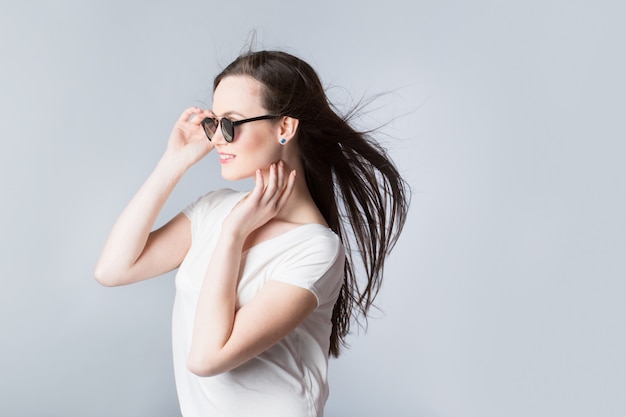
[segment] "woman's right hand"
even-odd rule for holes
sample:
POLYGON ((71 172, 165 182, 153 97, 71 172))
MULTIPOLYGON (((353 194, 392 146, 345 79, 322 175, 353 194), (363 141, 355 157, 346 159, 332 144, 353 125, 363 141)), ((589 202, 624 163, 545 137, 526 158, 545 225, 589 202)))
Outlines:
POLYGON ((212 113, 208 110, 201 109, 197 107, 190 107, 185 110, 176 122, 170 135, 164 156, 174 159, 177 163, 183 164, 184 168, 188 168, 197 162, 205 156, 212 150, 214 146, 208 139, 201 125, 202 120, 207 117, 213 117, 212 113))
POLYGON ((212 117, 211 111, 193 107, 185 110, 176 122, 168 141, 165 153, 152 173, 121 214, 114 226, 98 260, 95 270, 96 279, 104 285, 124 285, 158 275, 176 268, 182 261, 191 243, 191 231, 189 219, 181 213, 161 228, 151 232, 157 217, 170 194, 187 169, 211 151, 213 145, 207 138, 200 122, 206 117, 212 117))

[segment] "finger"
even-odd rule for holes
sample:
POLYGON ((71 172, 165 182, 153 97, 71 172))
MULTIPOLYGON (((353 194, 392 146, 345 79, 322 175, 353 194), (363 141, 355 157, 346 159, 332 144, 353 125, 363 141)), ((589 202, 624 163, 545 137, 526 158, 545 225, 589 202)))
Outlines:
POLYGON ((277 170, 276 163, 272 163, 269 168, 269 176, 264 195, 266 198, 266 202, 272 201, 275 197, 278 188, 277 185, 277 170))
POLYGON ((255 175, 255 186, 253 190, 250 194, 250 198, 251 197, 255 200, 256 200, 260 199, 263 194, 264 187, 264 183, 263 176, 260 169, 257 169, 255 175))
POLYGON ((197 107, 190 107, 186 109, 185 109, 181 115, 178 120, 178 122, 188 122, 191 117, 202 110, 197 107))
POLYGON ((277 183, 278 188, 281 192, 283 190, 285 185, 284 180, 284 164, 282 160, 278 162, 277 173, 278 174, 277 183))
POLYGON ((194 118, 190 120, 190 122, 194 122, 195 124, 200 125, 202 121, 206 118, 210 118, 214 117, 214 115, 210 110, 198 108, 197 117, 198 115, 197 119, 195 116, 194 118))

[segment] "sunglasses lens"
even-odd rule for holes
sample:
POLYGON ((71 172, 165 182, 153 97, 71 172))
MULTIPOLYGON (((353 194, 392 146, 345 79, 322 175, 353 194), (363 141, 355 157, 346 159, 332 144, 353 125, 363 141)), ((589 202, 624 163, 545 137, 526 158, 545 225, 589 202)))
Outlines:
POLYGON ((234 129, 233 122, 230 120, 226 118, 222 118, 221 120, 221 124, 223 136, 226 142, 232 142, 234 138, 234 129))
POLYGON ((213 137, 215 133, 218 126, 219 121, 213 118, 206 118, 202 121, 202 125, 204 129, 206 136, 210 141, 213 137))
POLYGON ((233 122, 224 117, 221 121, 222 125, 222 135, 224 135, 224 140, 227 142, 232 142, 234 137, 235 137, 235 126, 233 126, 233 122))

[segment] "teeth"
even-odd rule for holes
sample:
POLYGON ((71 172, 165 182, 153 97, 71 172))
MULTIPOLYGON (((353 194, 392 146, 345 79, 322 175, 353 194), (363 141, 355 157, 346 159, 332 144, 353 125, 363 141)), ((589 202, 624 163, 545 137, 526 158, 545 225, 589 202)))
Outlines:
POLYGON ((235 157, 232 155, 221 154, 220 157, 220 159, 224 159, 222 160, 228 159, 232 159, 235 157))

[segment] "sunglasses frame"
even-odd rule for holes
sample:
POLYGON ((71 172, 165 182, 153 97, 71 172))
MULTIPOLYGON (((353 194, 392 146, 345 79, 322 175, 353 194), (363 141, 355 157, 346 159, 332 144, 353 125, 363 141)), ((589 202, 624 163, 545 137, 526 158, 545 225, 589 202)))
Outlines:
POLYGON ((212 142, 212 138, 219 127, 221 127, 223 137, 226 142, 231 143, 234 141, 235 131, 235 127, 242 124, 255 121, 275 119, 281 116, 273 115, 265 115, 241 120, 233 121, 225 117, 221 118, 222 119, 208 117, 202 120, 201 124, 203 128, 208 140, 212 142), (214 126, 214 131, 210 128, 214 126))

